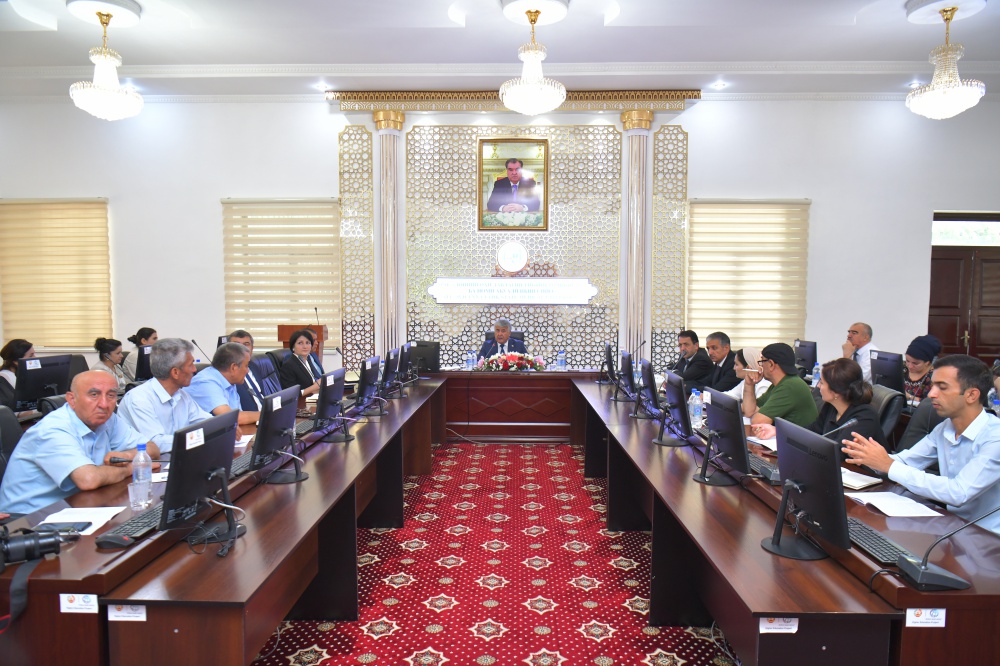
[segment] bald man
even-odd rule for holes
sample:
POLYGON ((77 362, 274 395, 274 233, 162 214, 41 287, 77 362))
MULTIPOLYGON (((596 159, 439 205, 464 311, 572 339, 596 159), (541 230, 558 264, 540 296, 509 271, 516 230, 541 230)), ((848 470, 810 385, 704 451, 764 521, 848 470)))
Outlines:
MULTIPOLYGON (((83 490, 91 490, 127 479, 132 475, 131 463, 111 465, 108 460, 113 456, 130 460, 136 455, 136 446, 147 440, 115 414, 117 383, 113 375, 98 371, 89 371, 76 375, 66 396, 67 404, 49 414, 26 432, 18 443, 8 464, 0 490, 0 511, 12 513, 29 513, 83 490)), ((147 442, 147 451, 154 460, 161 455, 155 443, 147 442)))
POLYGON ((871 367, 871 352, 879 350, 872 341, 873 331, 870 325, 862 322, 856 322, 848 329, 846 341, 842 344, 843 357, 853 359, 861 366, 864 380, 870 383, 872 382, 871 367))

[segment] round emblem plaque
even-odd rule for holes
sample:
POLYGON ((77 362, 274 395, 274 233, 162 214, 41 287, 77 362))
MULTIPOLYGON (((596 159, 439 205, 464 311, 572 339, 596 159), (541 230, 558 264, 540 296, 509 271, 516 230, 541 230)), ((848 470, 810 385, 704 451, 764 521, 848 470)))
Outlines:
POLYGON ((515 273, 523 269, 527 263, 528 258, 528 254, 524 245, 516 241, 509 241, 500 246, 497 252, 497 261, 499 266, 505 271, 511 273, 515 273))

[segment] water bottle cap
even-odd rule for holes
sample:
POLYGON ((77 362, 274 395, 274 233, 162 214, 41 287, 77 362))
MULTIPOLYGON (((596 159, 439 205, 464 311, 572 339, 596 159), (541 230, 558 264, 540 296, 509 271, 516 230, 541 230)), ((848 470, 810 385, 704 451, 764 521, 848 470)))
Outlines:
POLYGON ((146 449, 146 443, 139 443, 137 446, 137 450, 140 451, 145 451, 146 449))

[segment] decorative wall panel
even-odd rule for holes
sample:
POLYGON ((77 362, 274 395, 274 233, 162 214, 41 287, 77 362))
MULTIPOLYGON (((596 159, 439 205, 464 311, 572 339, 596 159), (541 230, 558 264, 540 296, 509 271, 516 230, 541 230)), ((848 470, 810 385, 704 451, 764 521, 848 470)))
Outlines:
POLYGON ((340 195, 342 216, 341 227, 342 305, 343 365, 349 369, 357 369, 362 360, 375 354, 375 332, 374 233, 373 149, 372 134, 364 126, 354 125, 345 128, 339 137, 340 195))
POLYGON ((415 126, 406 137, 407 339, 440 340, 442 366, 461 363, 467 350, 478 350, 496 318, 509 317, 515 330, 523 330, 530 350, 551 362, 559 349, 567 349, 569 367, 600 367, 603 340, 617 340, 619 289, 619 240, 621 213, 621 132, 613 126, 415 126), (477 231, 477 140, 491 137, 540 137, 549 138, 550 166, 546 195, 549 199, 549 230, 545 232, 477 231), (599 289, 596 296, 586 306, 438 305, 426 291, 437 277, 485 277, 504 274, 495 262, 498 246, 512 239, 523 243, 529 252, 528 268, 520 275, 586 277, 599 289))
POLYGON ((665 125, 655 132, 653 140, 652 192, 653 200, 651 324, 651 349, 653 366, 658 370, 673 364, 677 359, 677 333, 684 328, 687 254, 687 191, 688 135, 679 125, 665 125))

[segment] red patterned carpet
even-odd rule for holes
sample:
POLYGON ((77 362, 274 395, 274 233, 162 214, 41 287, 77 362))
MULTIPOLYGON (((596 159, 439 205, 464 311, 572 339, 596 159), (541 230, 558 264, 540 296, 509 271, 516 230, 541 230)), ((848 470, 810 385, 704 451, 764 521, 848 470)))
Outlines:
POLYGON ((647 627, 650 541, 646 533, 612 533, 604 529, 606 494, 604 480, 584 480, 582 451, 567 445, 476 445, 464 443, 435 447, 433 476, 407 478, 405 528, 393 530, 360 530, 358 540, 362 604, 359 622, 285 622, 262 650, 258 665, 356 664, 405 665, 501 665, 692 666, 733 664, 713 643, 708 629, 647 627))

